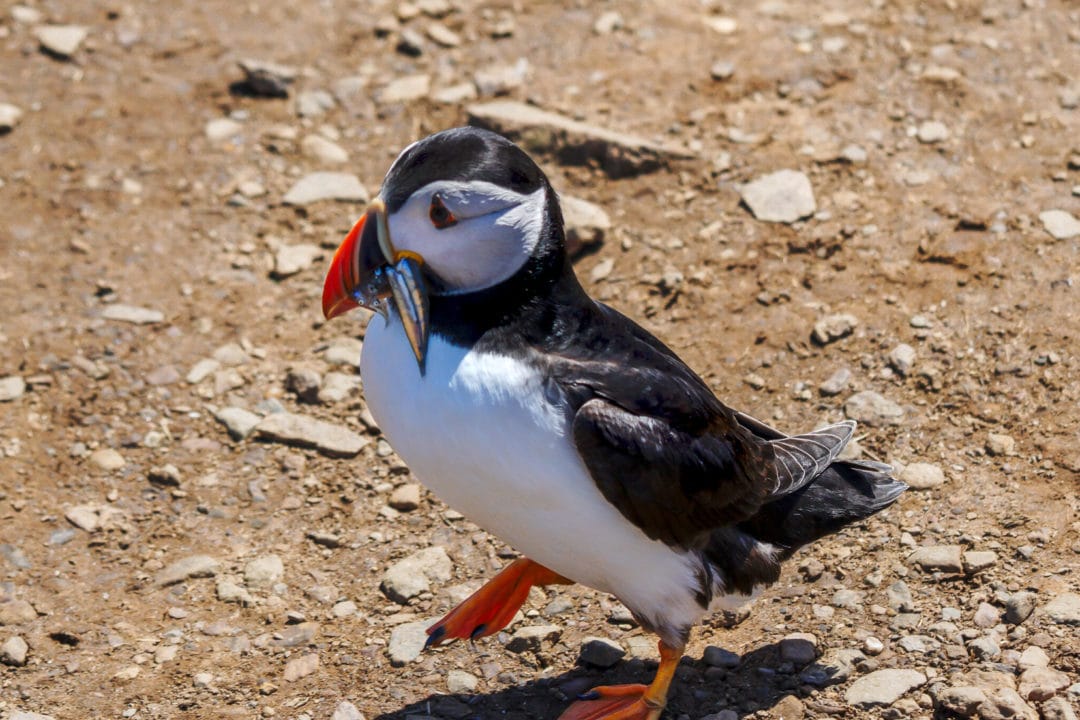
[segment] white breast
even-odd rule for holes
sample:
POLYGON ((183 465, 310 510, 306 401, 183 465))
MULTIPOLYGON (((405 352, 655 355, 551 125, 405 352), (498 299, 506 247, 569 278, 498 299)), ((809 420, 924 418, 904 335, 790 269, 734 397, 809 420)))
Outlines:
POLYGON ((576 581, 615 595, 640 615, 690 624, 704 613, 692 596, 696 586, 694 560, 687 554, 650 539, 628 521, 598 491, 572 444, 567 419, 556 405, 545 399, 542 378, 529 366, 507 356, 467 351, 432 335, 429 342, 425 376, 421 376, 399 322, 373 318, 365 338, 361 369, 367 402, 383 433, 414 474, 443 500, 532 559, 576 581))

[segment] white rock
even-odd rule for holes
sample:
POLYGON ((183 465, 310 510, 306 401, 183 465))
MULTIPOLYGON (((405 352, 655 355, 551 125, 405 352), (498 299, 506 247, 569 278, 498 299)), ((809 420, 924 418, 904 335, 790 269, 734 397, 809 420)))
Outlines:
POLYGON ((1080 625, 1080 594, 1072 593, 1064 593, 1055 597, 1040 610, 1040 614, 1045 616, 1055 623, 1070 625, 1080 625))
POLYGON ((220 363, 216 359, 208 358, 204 358, 192 366, 185 378, 186 382, 190 384, 198 384, 208 377, 214 372, 220 368, 220 363))
POLYGON ((904 468, 898 478, 914 489, 921 490, 930 489, 944 484, 946 478, 942 468, 936 464, 926 463, 912 463, 904 468))
POLYGON ((395 79, 374 93, 376 102, 384 105, 389 104, 410 102, 428 96, 430 89, 430 76, 426 74, 416 74, 395 79))
POLYGON ((335 101, 333 95, 324 90, 309 90, 299 94, 296 99, 296 111, 299 116, 304 117, 319 117, 335 107, 335 101))
POLYGON ((26 389, 26 384, 22 377, 18 376, 9 376, 0 378, 0 402, 8 402, 17 399, 23 395, 26 389))
POLYGON ((963 571, 962 554, 962 548, 958 545, 938 545, 934 546, 921 546, 908 556, 908 561, 918 565, 927 572, 938 571, 952 573, 959 573, 963 571))
POLYGON ((303 415, 288 413, 274 413, 265 417, 255 429, 258 436, 267 439, 305 447, 314 447, 325 455, 332 457, 354 457, 371 441, 346 427, 303 415))
POLYGON ((598 245, 603 242, 605 235, 612 227, 610 218, 604 209, 595 203, 571 196, 564 196, 560 198, 564 217, 567 251, 572 257, 585 248, 598 245))
POLYGON ((986 449, 989 454, 995 456, 1013 456, 1017 454, 1016 441, 1010 435, 998 433, 987 433, 986 449))
POLYGON ((435 622, 431 620, 423 620, 399 625, 392 630, 388 644, 388 655, 392 666, 399 667, 415 660, 419 657, 425 646, 427 639, 426 629, 435 622))
POLYGON ((944 124, 938 121, 928 121, 921 124, 917 130, 917 136, 920 142, 927 144, 937 143, 946 140, 949 136, 949 130, 944 124))
POLYGON ((350 337, 339 337, 330 340, 323 354, 324 360, 328 363, 334 365, 341 365, 356 366, 359 362, 362 350, 362 340, 350 337))
POLYGON ((320 664, 319 655, 315 653, 311 653, 290 659, 287 663, 284 672, 284 680, 287 682, 294 682, 310 675, 317 671, 320 664))
POLYGON ((21 636, 12 636, 0 646, 0 662, 8 665, 20 667, 26 664, 27 656, 29 649, 27 642, 21 636))
POLYGON ((106 471, 112 471, 120 469, 126 465, 126 461, 120 453, 111 448, 101 448, 91 453, 88 459, 90 463, 106 471))
POLYGON ((902 376, 908 375, 913 367, 916 359, 916 352, 913 347, 905 343, 901 343, 894 348, 888 355, 888 360, 889 364, 896 372, 902 376))
POLYGON ((18 125, 23 115, 23 111, 18 107, 14 105, 6 103, 0 103, 0 134, 6 133, 11 131, 18 125))
POLYGON ((164 315, 160 311, 134 306, 119 304, 105 305, 100 316, 106 319, 137 324, 150 324, 159 323, 164 320, 164 315))
POLYGON ((738 24, 737 20, 731 17, 723 16, 718 16, 714 17, 709 17, 705 19, 706 25, 721 35, 730 35, 735 33, 738 29, 738 24))
POLYGON ((365 716, 352 702, 342 700, 337 706, 330 720, 365 720, 365 716))
POLYGON ((1057 240, 1064 240, 1080 235, 1080 220, 1064 210, 1054 209, 1039 213, 1039 218, 1047 231, 1057 240))
POLYGON ((911 690, 926 683, 926 676, 920 672, 908 669, 881 669, 857 679, 845 692, 845 700, 848 704, 861 708, 890 705, 911 690))
POLYGON ((471 693, 475 692, 478 685, 478 678, 470 673, 457 669, 451 669, 447 675, 447 688, 450 693, 457 694, 471 693))
POLYGON ((174 562, 166 567, 158 573, 155 579, 155 584, 160 587, 175 584, 189 578, 200 578, 211 577, 219 573, 221 568, 220 562, 208 555, 193 555, 174 562))
POLYGON ((362 203, 367 202, 369 197, 367 190, 354 174, 338 172, 314 172, 300 179, 283 197, 283 203, 291 205, 305 205, 326 200, 333 200, 362 203))
POLYGON ((430 582, 447 582, 452 576, 452 563, 444 548, 435 546, 420 551, 391 565, 384 574, 380 588, 391 600, 403 604, 412 598, 430 589, 430 582))
POLYGON ((218 143, 230 140, 240 133, 243 127, 240 123, 229 118, 216 118, 206 123, 204 130, 207 139, 214 143, 218 143))
POLYGON ((243 440, 251 434, 262 419, 259 415, 238 407, 224 407, 214 413, 214 417, 225 426, 231 437, 235 440, 243 440))
POLYGON ((248 587, 257 588, 269 587, 281 580, 284 574, 283 562, 277 554, 269 554, 252 559, 246 564, 244 570, 245 583, 248 587))
POLYGON ((816 210, 816 203, 810 181, 803 172, 785 169, 758 178, 740 187, 740 194, 743 200, 757 219, 769 222, 792 223, 802 218, 812 215, 816 210))
POLYGON ((824 345, 843 338, 851 334, 859 324, 858 319, 850 314, 844 313, 826 316, 816 322, 812 332, 812 339, 819 344, 824 345))
POLYGON ((848 398, 844 406, 845 413, 850 419, 876 427, 899 424, 904 416, 903 408, 874 391, 863 391, 848 398))
POLYGON ((339 164, 347 162, 349 158, 348 152, 338 144, 320 135, 308 135, 301 143, 301 149, 307 155, 327 164, 339 164))
POLYGON ((593 25, 593 32, 599 35, 608 35, 624 26, 624 21, 622 15, 616 11, 608 11, 601 14, 596 20, 593 25))
POLYGON ((48 25, 35 28, 35 34, 43 49, 52 54, 65 59, 76 53, 88 34, 87 28, 81 26, 67 25, 48 25))
POLYGON ((524 85, 530 71, 530 65, 527 59, 521 58, 511 66, 505 63, 496 63, 477 70, 473 76, 474 82, 480 95, 487 97, 504 95, 524 85))
POLYGON ((275 254, 273 276, 279 280, 299 273, 311 266, 315 260, 323 256, 323 249, 313 244, 298 244, 294 245, 282 245, 275 254))
POLYGON ((343 401, 356 393, 360 385, 360 380, 358 376, 337 372, 328 372, 323 378, 322 384, 318 391, 317 400, 325 404, 331 404, 343 401))
POLYGON ((40 23, 44 18, 42 12, 34 8, 25 5, 17 4, 11 7, 11 16, 14 21, 21 24, 30 25, 34 25, 40 23))
POLYGON ((447 86, 439 86, 431 92, 430 98, 436 102, 446 104, 455 104, 468 101, 476 98, 478 94, 475 84, 472 82, 463 82, 447 86))
POLYGON ((437 44, 443 47, 448 48, 458 47, 462 41, 461 36, 441 23, 433 23, 428 26, 426 31, 429 38, 437 44))

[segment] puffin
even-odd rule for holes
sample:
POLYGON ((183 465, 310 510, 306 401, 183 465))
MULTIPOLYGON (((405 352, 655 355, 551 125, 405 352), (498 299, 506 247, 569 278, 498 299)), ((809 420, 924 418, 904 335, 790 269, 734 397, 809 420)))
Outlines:
POLYGON ((499 134, 471 126, 440 131, 406 147, 391 165, 376 197, 337 248, 325 278, 321 307, 328 320, 361 306, 375 312, 365 331, 360 368, 366 403, 385 437, 419 480, 444 501, 522 554, 427 630, 429 648, 456 639, 478 640, 509 625, 533 586, 579 583, 615 596, 659 642, 659 665, 650 684, 597 686, 567 707, 559 720, 658 720, 693 626, 714 610, 735 610, 779 578, 781 563, 802 546, 886 508, 907 488, 884 463, 837 458, 855 432, 850 420, 798 435, 788 435, 724 404, 670 348, 631 319, 586 294, 568 257, 559 198, 542 170, 521 148, 499 134))

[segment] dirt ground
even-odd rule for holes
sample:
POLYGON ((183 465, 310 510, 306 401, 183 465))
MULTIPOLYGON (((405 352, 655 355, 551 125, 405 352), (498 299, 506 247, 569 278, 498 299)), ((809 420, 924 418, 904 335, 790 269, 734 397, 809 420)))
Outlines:
POLYGON ((872 390, 900 408, 859 430, 862 453, 900 466, 929 462, 930 488, 909 490, 891 510, 800 552, 746 617, 715 618, 696 632, 664 717, 1074 717, 1080 697, 1080 520, 1080 235, 1057 240, 1047 229, 1047 210, 1080 214, 1080 7, 1064 0, 928 0, 609 3, 460 0, 401 2, 179 0, 171 3, 31 1, 0 13, 0 100, 23 111, 0 141, 0 378, 6 378, 0 420, 0 719, 31 711, 59 718, 357 717, 378 718, 552 718, 591 684, 650 678, 656 651, 612 599, 579 587, 533 594, 524 617, 498 637, 426 653, 395 668, 387 651, 394 630, 438 616, 514 553, 424 491, 413 509, 411 475, 369 424, 354 362, 361 314, 324 324, 318 303, 329 254, 363 208, 354 202, 285 205, 281 198, 300 177, 320 169, 351 172, 373 193, 398 150, 426 133, 465 122, 468 99, 387 101, 379 90, 396 78, 427 73, 433 94, 526 59, 506 96, 597 125, 689 149, 694 157, 616 180, 594 167, 561 165, 552 153, 537 156, 559 192, 598 203, 612 218, 602 245, 577 263, 593 294, 636 318, 677 350, 729 404, 795 432, 854 413, 850 396, 872 390), (235 441, 214 415, 227 406, 270 415, 285 408, 360 433, 369 442, 351 459, 252 437, 235 441), (816 214, 794 224, 760 222, 740 200, 739 185, 780 168, 805 172, 816 196, 816 214), (380 586, 389 566, 428 548, 443 548, 450 561, 411 599, 395 603, 380 586), (864 708, 848 694, 857 679, 891 667, 921 674, 899 701, 864 708), (253 97, 241 84, 244 57, 297 67, 288 98, 253 97), (68 59, 42 50, 37 33, 47 24, 84 26, 89 32, 68 59), (578 660, 586 637, 611 639, 628 653, 608 670, 578 660), (916 545, 974 551, 961 573, 919 562, 916 545), (810 339, 815 322, 840 313, 854 316, 852 333, 823 345, 810 339), (779 644, 791 632, 813 633, 819 664, 809 666, 779 644), (1015 698, 958 709, 946 691, 969 686, 1015 698), (282 246, 317 245, 292 271, 273 272, 282 246), (521 627, 554 626, 533 642, 510 642, 521 627), (1001 614, 1032 597, 1035 610, 1020 623, 1001 614), (844 368, 851 377, 835 395, 821 384, 844 368), (317 109, 297 105, 314 90, 332 93, 317 109), (130 323, 123 305, 161 313, 130 323), (708 655, 708 646, 740 654, 738 663, 708 655), (348 153, 337 164, 323 139, 348 153))

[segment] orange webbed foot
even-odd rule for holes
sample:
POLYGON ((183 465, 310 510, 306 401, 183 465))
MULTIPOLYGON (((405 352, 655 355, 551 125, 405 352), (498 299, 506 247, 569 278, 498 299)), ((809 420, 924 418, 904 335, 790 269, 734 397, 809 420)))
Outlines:
POLYGON ((597 687, 585 694, 560 715, 559 720, 657 720, 662 712, 664 706, 646 698, 649 688, 645 685, 636 684, 632 685, 605 686, 597 687))
POLYGON ((535 585, 566 584, 570 581, 547 568, 526 558, 519 558, 505 568, 472 595, 452 610, 438 622, 427 629, 426 647, 432 647, 452 639, 466 639, 475 640, 495 633, 507 626, 526 599, 530 588, 535 585))

